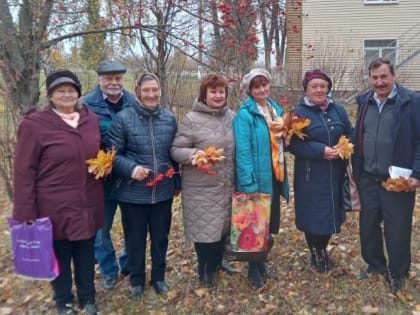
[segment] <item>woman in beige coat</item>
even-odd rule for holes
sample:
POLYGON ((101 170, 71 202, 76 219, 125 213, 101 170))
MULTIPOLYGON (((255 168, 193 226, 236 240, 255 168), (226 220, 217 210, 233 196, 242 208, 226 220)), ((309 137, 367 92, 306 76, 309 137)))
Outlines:
POLYGON ((210 74, 201 82, 198 100, 194 103, 192 111, 187 114, 180 125, 176 136, 172 144, 171 153, 173 159, 182 165, 182 205, 186 239, 193 242, 196 250, 198 261, 198 271, 200 283, 208 287, 214 287, 217 268, 222 265, 222 261, 224 249, 224 239, 228 235, 230 227, 231 201, 231 196, 234 189, 234 141, 232 125, 234 114, 227 106, 228 84, 222 76, 215 74, 210 74), (214 146, 218 149, 223 149, 224 159, 213 166, 210 174, 198 169, 196 165, 192 165, 193 156, 203 151, 210 146, 214 146))

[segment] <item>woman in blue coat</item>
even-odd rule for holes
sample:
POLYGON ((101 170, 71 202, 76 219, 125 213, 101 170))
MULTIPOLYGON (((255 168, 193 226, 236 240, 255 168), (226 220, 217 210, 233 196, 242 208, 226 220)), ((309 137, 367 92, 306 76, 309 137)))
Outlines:
POLYGON ((309 126, 305 128, 304 133, 308 136, 302 140, 295 136, 292 137, 289 151, 295 155, 294 182, 296 222, 297 228, 305 233, 306 240, 311 253, 311 265, 318 272, 328 272, 334 265, 326 250, 329 241, 333 233, 340 233, 340 227, 345 219, 345 211, 343 205, 341 192, 346 165, 346 161, 340 159, 336 147, 340 137, 344 135, 352 139, 353 129, 344 108, 327 96, 332 87, 332 81, 328 75, 319 69, 306 72, 303 81, 305 95, 302 100, 295 108, 296 113, 299 117, 308 118, 312 121, 309 126))
MULTIPOLYGON (((282 139, 276 139, 278 151, 274 160, 270 138, 269 125, 272 121, 281 116, 283 111, 277 103, 269 97, 270 91, 271 76, 266 69, 256 68, 244 76, 241 87, 248 96, 240 108, 233 122, 236 151, 236 190, 240 192, 251 193, 259 192, 271 195, 271 208, 269 233, 278 233, 280 221, 280 194, 288 200, 288 187, 287 176, 282 139)), ((249 261, 248 278, 254 286, 261 287, 265 284, 263 276, 276 276, 268 269, 267 262, 249 261)))
POLYGON ((140 76, 136 83, 135 90, 138 100, 135 106, 127 107, 118 113, 106 137, 106 145, 118 149, 113 168, 113 172, 118 177, 116 191, 121 210, 123 227, 126 244, 130 274, 131 295, 135 298, 143 297, 146 276, 145 271, 145 257, 147 234, 150 233, 152 264, 151 283, 158 294, 166 293, 169 289, 165 281, 166 257, 171 220, 171 207, 175 190, 175 183, 173 173, 174 166, 170 157, 170 148, 176 133, 177 127, 175 116, 170 112, 159 105, 161 92, 159 80, 154 74, 147 73, 140 76))

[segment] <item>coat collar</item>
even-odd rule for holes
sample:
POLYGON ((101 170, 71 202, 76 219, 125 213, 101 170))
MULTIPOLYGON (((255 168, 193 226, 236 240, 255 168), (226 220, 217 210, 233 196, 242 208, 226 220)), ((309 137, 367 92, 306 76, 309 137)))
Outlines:
POLYGON ((77 129, 88 121, 90 115, 89 113, 90 111, 83 105, 79 112, 80 116, 77 128, 73 128, 64 122, 51 108, 46 110, 39 111, 35 110, 28 112, 26 117, 29 119, 41 122, 42 124, 49 125, 54 125, 58 129, 74 132, 77 132, 77 129))
MULTIPOLYGON (((410 95, 409 90, 400 85, 400 84, 396 83, 395 86, 397 93, 395 96, 395 104, 396 106, 400 106, 410 101, 410 95)), ((373 95, 374 97, 374 92, 375 91, 371 90, 366 93, 362 95, 358 96, 356 100, 359 105, 363 105, 368 103, 369 100, 374 100, 373 95)))
POLYGON ((193 111, 202 112, 211 114, 216 115, 224 115, 228 109, 227 104, 220 108, 212 108, 205 104, 204 102, 200 101, 198 99, 194 101, 193 107, 193 111))
POLYGON ((139 115, 148 117, 153 116, 159 116, 162 112, 163 110, 159 103, 157 107, 153 109, 149 109, 143 106, 139 100, 137 100, 136 105, 137 106, 133 106, 135 110, 139 115))
MULTIPOLYGON (((261 115, 256 102, 255 101, 252 97, 248 97, 244 102, 242 106, 242 107, 247 109, 248 111, 254 115, 261 115)), ((269 98, 267 100, 269 103, 273 108, 278 116, 281 116, 283 111, 281 108, 273 99, 269 98)))

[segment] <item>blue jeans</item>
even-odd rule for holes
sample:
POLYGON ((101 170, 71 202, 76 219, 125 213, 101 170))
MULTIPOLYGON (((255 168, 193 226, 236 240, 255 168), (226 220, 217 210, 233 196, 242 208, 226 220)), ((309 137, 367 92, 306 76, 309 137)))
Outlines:
POLYGON ((102 228, 97 232, 95 240, 95 257, 98 262, 102 276, 117 276, 120 269, 122 273, 127 274, 129 273, 128 264, 128 260, 124 240, 124 247, 121 255, 119 259, 119 267, 118 265, 115 252, 110 233, 118 204, 116 199, 112 198, 105 198, 105 207, 104 224, 102 228))

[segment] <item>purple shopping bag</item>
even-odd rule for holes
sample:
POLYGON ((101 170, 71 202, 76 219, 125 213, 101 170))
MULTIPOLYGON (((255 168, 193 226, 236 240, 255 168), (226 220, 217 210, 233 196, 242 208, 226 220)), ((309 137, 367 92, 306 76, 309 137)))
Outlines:
POLYGON ((52 224, 49 218, 44 218, 36 219, 31 225, 8 217, 8 221, 11 232, 11 242, 14 259, 14 265, 16 274, 21 277, 36 280, 46 280, 50 281, 55 279, 59 274, 58 263, 53 250, 52 224))

